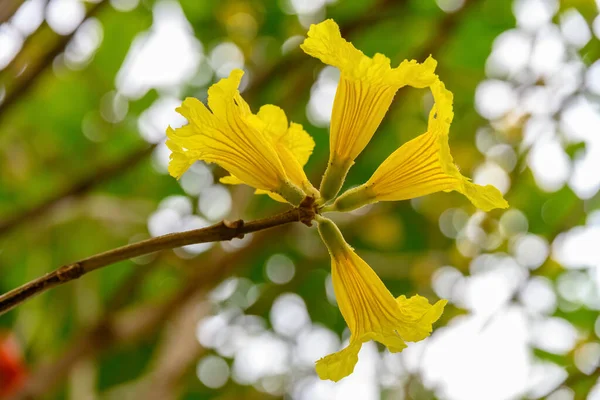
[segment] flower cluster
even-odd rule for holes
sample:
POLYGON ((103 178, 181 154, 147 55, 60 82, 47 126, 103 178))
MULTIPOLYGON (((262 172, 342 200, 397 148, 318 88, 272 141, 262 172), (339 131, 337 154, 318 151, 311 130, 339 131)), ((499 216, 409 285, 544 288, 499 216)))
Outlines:
MULTIPOLYGON (((318 191, 310 182, 303 169, 314 148, 314 141, 301 125, 288 121, 284 111, 274 105, 265 105, 254 115, 238 90, 243 71, 236 70, 210 88, 208 94, 208 108, 197 99, 187 98, 177 110, 190 122, 185 127, 167 130, 167 144, 172 152, 169 168, 171 175, 178 178, 196 161, 214 162, 231 173, 221 181, 228 184, 247 184, 279 201, 297 205, 307 196, 316 199, 320 214, 337 211, 350 211, 370 203, 409 199, 440 191, 457 191, 463 194, 477 207, 485 211, 509 207, 496 187, 476 185, 461 174, 453 162, 448 143, 448 135, 453 116, 453 97, 435 73, 436 61, 430 57, 424 62, 404 61, 392 69, 389 59, 380 53, 370 58, 341 37, 339 28, 333 20, 327 20, 311 27, 301 47, 306 53, 338 68, 341 74, 334 102, 330 130, 330 158, 318 191), (406 85, 431 90, 435 103, 430 113, 426 132, 397 149, 384 161, 367 182, 338 196, 346 176, 354 161, 370 141, 390 106, 397 91, 406 85)), ((317 215, 319 232, 331 255, 333 285, 339 308, 351 332, 349 346, 316 362, 316 371, 321 378, 337 381, 352 373, 362 344, 370 340, 381 342, 392 352, 398 352, 406 347, 406 341, 414 342, 422 340, 431 333, 433 324, 442 314, 446 301, 441 300, 432 305, 423 296, 394 297, 373 270, 350 247, 335 224, 321 215, 317 215)))

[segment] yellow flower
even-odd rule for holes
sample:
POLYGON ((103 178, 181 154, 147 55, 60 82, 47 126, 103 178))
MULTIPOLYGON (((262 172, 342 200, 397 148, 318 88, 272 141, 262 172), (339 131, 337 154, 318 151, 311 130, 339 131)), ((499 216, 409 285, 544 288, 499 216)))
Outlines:
POLYGON ((371 139, 386 113, 398 89, 407 85, 419 88, 427 87, 437 79, 434 70, 437 63, 430 57, 422 65, 414 61, 403 61, 397 68, 391 68, 389 59, 378 52, 371 59, 341 37, 339 26, 330 19, 310 27, 307 38, 301 46, 306 53, 340 69, 341 74, 334 102, 330 130, 330 157, 328 167, 323 178, 320 190, 323 201, 335 198, 349 169, 371 139))
POLYGON ((440 191, 457 191, 463 194, 477 207, 485 211, 497 208, 507 208, 508 204, 498 189, 490 185, 482 186, 474 184, 467 178, 461 175, 452 158, 448 143, 449 128, 453 118, 452 93, 446 89, 443 83, 438 80, 430 86, 435 103, 430 113, 427 132, 406 143, 388 157, 365 184, 350 190, 338 197, 330 210, 347 211, 357 208, 363 205, 380 201, 392 201, 409 199, 440 191))
MULTIPOLYGON (((278 154, 284 168, 287 173, 290 180, 299 187, 307 194, 318 197, 318 192, 309 181, 304 173, 303 169, 313 151, 315 143, 312 137, 303 129, 302 125, 293 122, 288 125, 288 121, 284 111, 279 107, 272 105, 263 105, 258 112, 251 120, 252 124, 261 132, 265 132, 278 154)), ((276 193, 263 190, 257 188, 256 194, 267 194, 277 201, 286 202, 283 198, 276 193)), ((220 179, 220 182, 228 184, 240 184, 244 182, 232 175, 220 179)))
POLYGON ((327 246, 332 260, 332 279, 337 302, 351 333, 349 345, 341 351, 327 356, 316 362, 316 370, 320 378, 337 381, 352 373, 358 360, 358 353, 363 343, 372 340, 382 343, 392 352, 401 352, 406 346, 405 341, 415 342, 422 340, 431 334, 433 323, 439 319, 447 302, 446 300, 441 300, 432 305, 423 297, 417 295, 410 298, 403 296, 394 298, 374 271, 353 250, 345 241, 336 225, 329 219, 318 217, 320 235, 327 246))
POLYGON ((177 110, 181 114, 190 122, 187 126, 174 130, 170 126, 167 130, 167 145, 172 152, 169 167, 169 173, 178 179, 196 160, 216 163, 231 173, 232 177, 225 179, 225 183, 244 183, 272 196, 296 205, 308 194, 315 195, 316 191, 309 182, 302 168, 311 154, 314 143, 311 137, 297 124, 291 124, 287 128, 287 119, 281 109, 270 105, 262 107, 258 115, 252 114, 248 105, 240 95, 238 87, 243 74, 242 70, 233 70, 228 78, 222 79, 208 90, 208 105, 211 111, 201 102, 194 98, 187 98, 177 110))

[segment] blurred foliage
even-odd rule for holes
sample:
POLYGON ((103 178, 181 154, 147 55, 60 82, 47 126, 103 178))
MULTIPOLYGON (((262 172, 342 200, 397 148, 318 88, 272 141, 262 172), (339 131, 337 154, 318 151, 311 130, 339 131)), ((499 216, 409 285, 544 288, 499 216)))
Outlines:
MULTIPOLYGON (((141 119, 161 98, 206 97, 207 86, 219 78, 210 70, 210 79, 200 79, 214 49, 223 42, 233 42, 243 54, 250 81, 244 95, 254 111, 267 102, 283 107, 291 120, 302 123, 317 141, 306 170, 316 186, 329 157, 327 128, 308 119, 306 108, 323 66, 299 51, 297 36, 304 36, 309 22, 334 17, 350 41, 367 54, 384 53, 397 63, 404 59, 423 59, 431 53, 439 62, 438 73, 454 95, 455 116, 450 142, 455 160, 465 175, 472 176, 487 158, 475 144, 487 129, 489 141, 508 145, 516 159, 514 168, 507 168, 509 204, 527 218, 523 233, 538 235, 552 245, 560 234, 584 222, 599 204, 598 194, 583 200, 567 184, 551 191, 542 189, 527 162, 527 150, 522 145, 524 126, 530 114, 488 120, 476 112, 476 90, 488 75, 488 60, 495 38, 516 26, 513 1, 467 0, 456 12, 446 13, 437 5, 462 2, 425 0, 337 0, 318 8, 313 15, 296 15, 292 6, 302 1, 227 0, 223 1, 178 0, 179 5, 206 54, 193 73, 182 82, 154 86, 138 98, 124 96, 115 112, 110 104, 118 88, 118 75, 134 44, 156 28, 158 6, 169 1, 103 1, 85 6, 101 26, 101 43, 79 64, 66 61, 61 42, 69 43, 71 34, 58 35, 46 21, 26 39, 18 55, 0 71, 0 127, 0 291, 4 292, 69 262, 149 236, 150 220, 172 195, 188 198, 192 213, 210 221, 197 204, 203 199, 166 174, 161 140, 148 144, 140 134, 141 119), (121 163, 124 167, 115 172, 109 166, 121 163), (2 224, 12 220, 18 221, 4 230, 2 224), (156 149, 136 158, 151 145, 156 149), (118 9, 133 4, 127 12, 118 9)), ((0 328, 14 336, 20 344, 29 378, 47 388, 35 398, 171 398, 194 399, 279 398, 290 388, 270 390, 267 381, 248 386, 231 379, 220 389, 208 389, 197 377, 196 366, 203 355, 219 353, 196 344, 180 352, 200 319, 227 310, 261 317, 267 329, 272 328, 272 307, 282 293, 295 293, 302 298, 312 321, 342 336, 346 325, 327 292, 329 259, 314 230, 295 225, 256 235, 243 245, 218 244, 200 255, 172 251, 114 265, 52 290, 0 317, 0 328), (294 263, 295 275, 288 283, 274 284, 265 270, 272 255, 284 254, 294 263), (234 294, 220 298, 207 294, 229 276, 239 277, 234 294)), ((348 240, 382 277, 392 293, 438 297, 431 282, 441 267, 451 265, 468 278, 475 258, 484 253, 513 254, 517 234, 500 234, 503 215, 500 210, 481 216, 461 195, 442 193, 399 203, 378 205, 339 221, 348 240), (468 225, 488 239, 501 238, 495 245, 472 243, 459 234, 468 225), (450 215, 455 226, 452 234, 444 233, 443 220, 450 215)), ((402 88, 384 122, 348 176, 345 189, 364 182, 393 149, 425 131, 431 98, 421 90, 402 88)), ((574 390, 574 398, 583 399, 596 383, 599 370, 582 371, 575 366, 576 348, 559 354, 530 346, 529 356, 561 366, 568 372, 563 385, 574 390)), ((597 308, 558 297, 559 307, 549 313, 577 327, 577 344, 598 343, 597 308)), ((230 189, 233 207, 226 217, 250 219, 273 214, 283 207, 243 186, 230 189)), ((447 398, 413 373, 396 388, 382 388, 383 398, 447 398)), ((563 12, 576 9, 588 23, 598 25, 598 7, 592 0, 563 0, 553 21, 563 12)), ((548 279, 555 290, 566 271, 560 261, 545 256, 539 266, 526 273, 548 279)), ((600 43, 594 36, 583 48, 574 51, 588 67, 599 59, 600 43)), ((461 302, 452 302, 438 326, 469 313, 461 302)), ((571 161, 588 148, 582 141, 562 144, 571 161)), ((179 60, 163 59, 154 72, 167 78, 179 60)), ((290 385, 312 372, 303 370, 282 380, 290 385)), ((505 306, 520 302, 518 287, 505 306)), ((225 173, 210 166, 215 178, 225 173)), ((231 368, 232 356, 222 354, 231 368)))

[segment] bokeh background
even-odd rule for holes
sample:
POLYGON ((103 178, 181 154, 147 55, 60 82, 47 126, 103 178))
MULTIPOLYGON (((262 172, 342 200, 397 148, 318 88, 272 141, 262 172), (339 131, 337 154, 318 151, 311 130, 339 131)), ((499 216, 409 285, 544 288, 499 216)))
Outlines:
MULTIPOLYGON (((47 292, 0 317, 0 398, 63 399, 416 399, 421 400, 600 399, 600 194, 600 2, 592 0, 119 0, 84 2, 77 0, 1 0, 0 5, 0 292, 5 292, 59 266, 114 247, 153 236, 205 226, 224 218, 256 218, 271 215, 286 208, 246 187, 226 187, 217 182, 225 171, 199 162, 178 181, 168 176, 164 128, 186 122, 173 111, 186 95, 206 99, 207 88, 234 68, 244 68, 243 94, 255 112, 263 103, 277 104, 314 136, 317 145, 306 170, 317 186, 328 157, 328 125, 339 72, 303 54, 298 47, 310 24, 332 16, 340 25, 345 36, 366 53, 384 52, 395 64, 404 59, 424 60, 430 53, 439 61, 438 74, 455 96, 455 117, 449 140, 456 163, 477 183, 492 183, 504 193, 512 207, 483 214, 459 194, 437 194, 403 202, 380 204, 335 217, 349 242, 370 263, 395 295, 420 293, 432 300, 445 297, 450 303, 430 338, 394 355, 370 342, 363 347, 355 373, 337 384, 317 379, 313 361, 338 349, 348 335, 332 291, 328 255, 315 230, 296 223, 225 243, 195 245, 119 263, 47 292)), ((395 147, 425 131, 432 99, 427 90, 400 89, 382 126, 352 169, 345 188, 364 182, 395 147)))

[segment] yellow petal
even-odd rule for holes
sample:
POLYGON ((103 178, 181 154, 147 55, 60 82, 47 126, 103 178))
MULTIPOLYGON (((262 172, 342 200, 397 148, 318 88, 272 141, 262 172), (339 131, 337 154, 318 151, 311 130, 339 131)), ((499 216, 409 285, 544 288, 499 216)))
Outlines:
POLYGON ((310 27, 307 38, 301 46, 306 53, 320 59, 325 63, 338 67, 341 73, 333 107, 330 129, 330 161, 321 186, 321 195, 327 200, 335 197, 341 186, 348 170, 357 156, 361 153, 371 139, 389 108, 396 92, 399 88, 408 85, 423 87, 433 83, 437 78, 434 72, 436 62, 430 57, 423 65, 413 61, 405 61, 395 68, 391 68, 389 59, 383 55, 378 53, 369 58, 341 37, 339 26, 330 19, 310 27))
MULTIPOLYGON (((253 116, 247 104, 239 94, 238 87, 244 71, 234 69, 228 78, 222 79, 209 89, 208 103, 210 110, 197 99, 187 98, 177 110, 189 121, 189 125, 175 130, 170 129, 167 133, 169 140, 180 148, 184 154, 188 152, 201 160, 218 164, 245 183, 256 188, 277 193, 293 204, 298 204, 305 195, 299 187, 291 181, 278 154, 277 146, 265 131, 258 130, 253 122, 253 116)), ((172 159, 174 173, 179 173, 184 165, 179 155, 172 159)), ((290 173, 296 174, 297 170, 290 173)))
POLYGON ((288 121, 283 110, 277 106, 271 105, 264 105, 259 111, 253 121, 254 126, 259 130, 265 132, 272 141, 288 177, 292 183, 301 188, 309 195, 318 195, 318 191, 312 186, 305 173, 303 167, 306 163, 312 152, 315 144, 311 136, 304 130, 300 124, 292 123, 288 126, 288 121))
POLYGON ((308 161, 312 153, 315 146, 314 139, 304 130, 302 125, 297 123, 292 122, 289 127, 285 135, 281 139, 282 144, 291 151, 301 166, 304 167, 308 161))
POLYGON ((428 132, 406 143, 388 157, 365 184, 345 193, 337 199, 334 208, 341 211, 347 211, 375 201, 396 201, 410 199, 440 191, 458 191, 463 194, 477 207, 485 211, 497 208, 507 208, 508 204, 498 189, 490 185, 482 186, 474 184, 461 174, 453 161, 448 144, 448 133, 453 116, 452 105, 452 95, 439 80, 431 88, 434 95, 435 104, 430 114, 428 132))
MULTIPOLYGON (((166 142, 167 147, 171 150, 170 160, 168 167, 168 171, 170 175, 178 179, 191 167, 195 161, 194 157, 190 156, 192 152, 184 150, 182 147, 169 138, 166 142)), ((167 129, 167 134, 170 134, 173 130, 170 126, 167 129)))
MULTIPOLYGON (((287 203, 286 199, 285 199, 280 195, 276 193, 260 189, 256 189, 254 194, 261 195, 267 195, 274 200, 283 203, 287 203)), ((220 182, 224 184, 234 185, 245 184, 242 180, 232 175, 220 178, 220 182)))
POLYGON ((232 175, 228 175, 230 176, 225 176, 220 178, 219 181, 224 184, 233 185, 245 184, 242 180, 232 175))
POLYGON ((404 61, 396 68, 391 68, 389 59, 380 53, 376 53, 371 59, 361 51, 357 49, 349 42, 342 38, 339 27, 331 18, 320 23, 311 25, 305 40, 300 46, 304 52, 319 59, 324 63, 339 68, 349 79, 360 80, 367 80, 377 83, 400 87, 407 85, 418 87, 426 87, 435 81, 436 77, 433 73, 437 63, 430 57, 425 63, 420 64, 415 61, 404 61))
POLYGON ((316 362, 316 371, 319 377, 323 380, 331 380, 336 382, 349 375, 353 372, 355 366, 358 361, 358 354, 362 346, 362 342, 350 342, 349 346, 338 352, 329 355, 321 359, 316 362))
POLYGON ((365 261, 361 259, 345 241, 339 230, 332 221, 319 216, 319 231, 330 253, 332 261, 332 280, 338 306, 351 332, 350 346, 338 353, 329 356, 320 361, 323 374, 318 374, 326 379, 339 379, 352 371, 358 351, 355 346, 369 340, 375 340, 385 345, 391 352, 398 352, 406 347, 405 341, 420 341, 431 333, 432 325, 440 316, 446 303, 444 299, 432 306, 425 298, 418 296, 407 299, 401 296, 396 300, 377 275, 365 261))
POLYGON ((426 298, 418 295, 413 296, 407 299, 403 294, 396 299, 402 311, 412 319, 419 320, 419 324, 412 326, 411 329, 399 329, 398 332, 401 337, 408 341, 414 342, 422 340, 429 336, 432 330, 432 324, 440 318, 447 303, 445 299, 437 301, 432 307, 426 298))
POLYGON ((259 195, 263 195, 265 194, 269 196, 272 199, 278 202, 284 203, 288 202, 282 196, 276 193, 262 190, 261 189, 257 189, 255 192, 255 194, 259 195))
POLYGON ((285 134, 288 128, 288 120, 286 116, 284 111, 279 107, 272 105, 268 104, 262 106, 257 114, 258 119, 263 122, 266 130, 268 134, 277 139, 278 139, 285 134))

